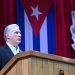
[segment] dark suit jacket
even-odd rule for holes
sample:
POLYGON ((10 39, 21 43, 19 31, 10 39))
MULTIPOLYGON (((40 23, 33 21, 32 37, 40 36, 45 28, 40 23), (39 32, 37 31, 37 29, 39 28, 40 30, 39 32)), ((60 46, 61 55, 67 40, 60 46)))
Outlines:
POLYGON ((14 55, 13 53, 8 46, 9 45, 3 45, 5 46, 0 46, 0 70, 5 66, 14 55))

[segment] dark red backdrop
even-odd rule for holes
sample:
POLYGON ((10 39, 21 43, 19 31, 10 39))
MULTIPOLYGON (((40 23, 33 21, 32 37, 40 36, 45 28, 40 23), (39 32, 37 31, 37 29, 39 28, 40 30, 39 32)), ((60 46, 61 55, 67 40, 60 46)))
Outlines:
POLYGON ((75 58, 75 51, 72 49, 71 44, 72 42, 70 30, 70 25, 72 25, 71 15, 71 11, 75 10, 75 0, 54 0, 55 12, 55 30, 57 30, 56 35, 56 40, 55 38, 56 42, 56 51, 57 49, 56 54, 59 55, 67 57, 75 58))
POLYGON ((15 0, 0 0, 0 45, 3 45, 5 43, 4 40, 3 35, 5 26, 11 23, 15 23, 16 22, 16 18, 15 9, 16 11, 15 6, 15 0))

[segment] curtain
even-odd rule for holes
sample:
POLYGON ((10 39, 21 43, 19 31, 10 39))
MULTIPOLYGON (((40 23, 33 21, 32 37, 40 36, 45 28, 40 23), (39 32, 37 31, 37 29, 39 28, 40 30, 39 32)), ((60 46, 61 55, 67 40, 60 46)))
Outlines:
POLYGON ((72 48, 71 45, 73 42, 71 38, 70 27, 72 24, 71 15, 71 11, 75 10, 75 0, 54 0, 54 4, 55 12, 54 10, 55 14, 55 28, 56 34, 55 35, 56 49, 56 54, 62 56, 68 57, 75 58, 75 52, 72 48))
POLYGON ((7 25, 11 23, 15 23, 16 21, 16 15, 15 11, 16 13, 15 9, 16 11, 15 4, 15 0, 0 0, 0 45, 3 45, 5 42, 3 36, 4 38, 4 29, 6 26, 7 25))

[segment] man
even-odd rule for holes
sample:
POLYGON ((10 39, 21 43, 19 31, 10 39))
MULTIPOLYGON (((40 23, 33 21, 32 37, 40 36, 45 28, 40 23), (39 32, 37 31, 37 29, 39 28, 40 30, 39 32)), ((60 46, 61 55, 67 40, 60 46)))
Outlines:
POLYGON ((21 43, 21 32, 18 25, 16 24, 13 24, 9 25, 5 28, 4 33, 4 38, 6 42, 6 44, 5 45, 0 47, 0 70, 7 64, 12 57, 21 51, 18 45, 21 43))

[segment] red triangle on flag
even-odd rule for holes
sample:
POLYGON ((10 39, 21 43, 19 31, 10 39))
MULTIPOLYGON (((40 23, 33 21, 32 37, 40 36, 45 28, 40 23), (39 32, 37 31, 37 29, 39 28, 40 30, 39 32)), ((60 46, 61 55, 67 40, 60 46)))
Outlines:
POLYGON ((38 36, 38 34, 42 25, 42 24, 44 20, 47 15, 52 3, 51 1, 53 0, 21 0, 21 2, 24 8, 29 20, 31 24, 31 26, 33 30, 35 36, 38 36))

